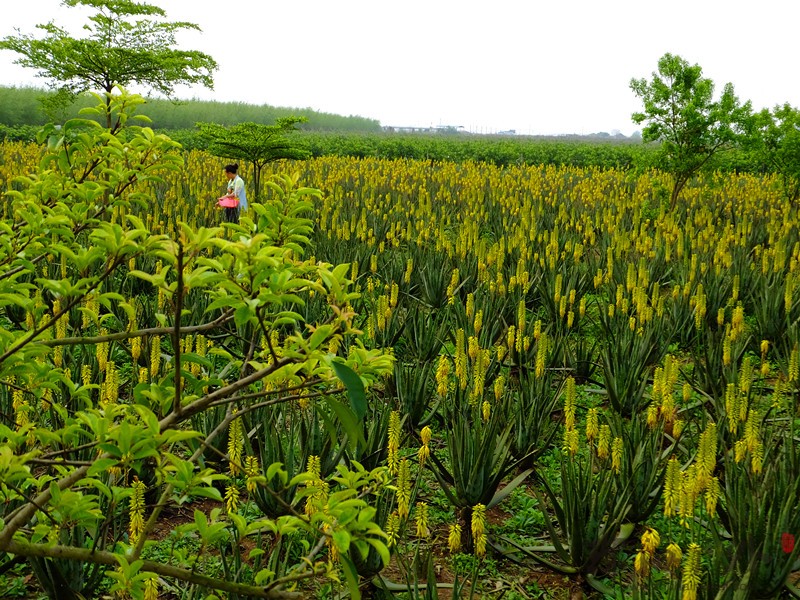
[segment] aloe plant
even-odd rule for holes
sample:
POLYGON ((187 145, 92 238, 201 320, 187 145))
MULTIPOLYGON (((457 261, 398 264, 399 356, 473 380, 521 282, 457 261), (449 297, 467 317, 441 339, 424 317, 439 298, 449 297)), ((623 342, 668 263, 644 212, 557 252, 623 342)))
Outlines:
POLYGON ((597 573, 602 561, 612 549, 631 508, 630 486, 620 484, 612 469, 598 468, 589 458, 574 456, 564 453, 561 462, 561 494, 556 494, 546 477, 540 472, 536 473, 537 485, 534 490, 542 506, 547 506, 554 516, 547 516, 546 525, 558 562, 546 559, 539 553, 530 553, 537 561, 558 572, 591 576, 597 573))
POLYGON ((495 411, 487 422, 482 422, 477 410, 466 406, 450 410, 446 420, 445 440, 449 458, 446 462, 433 453, 429 465, 451 504, 459 510, 466 547, 472 550, 472 539, 469 534, 473 506, 483 503, 488 509, 498 504, 530 475, 530 469, 524 471, 500 490, 500 485, 520 464, 511 453, 510 437, 511 425, 500 411, 495 411))
POLYGON ((800 557, 800 544, 797 539, 800 531, 800 511, 796 510, 800 494, 800 445, 792 433, 776 431, 776 425, 768 424, 764 442, 763 472, 754 473, 748 461, 738 462, 730 454, 726 457, 722 507, 720 509, 720 519, 731 538, 731 561, 736 565, 734 576, 735 598, 767 599, 777 596, 786 584, 790 573, 797 570, 800 557))

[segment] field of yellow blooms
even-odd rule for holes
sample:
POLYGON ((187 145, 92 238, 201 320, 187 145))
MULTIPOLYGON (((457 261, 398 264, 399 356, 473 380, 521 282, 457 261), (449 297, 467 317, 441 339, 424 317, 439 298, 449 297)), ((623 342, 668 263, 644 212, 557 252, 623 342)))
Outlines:
MULTIPOLYGON (((302 185, 322 190, 315 206, 312 252, 316 261, 347 265, 360 296, 351 303, 367 349, 389 348, 396 359, 393 376, 371 390, 359 458, 366 468, 388 467, 394 490, 371 499, 394 554, 388 568, 375 555, 355 562, 359 573, 388 596, 399 589, 432 599, 439 588, 474 596, 514 598, 565 597, 564 585, 550 588, 519 572, 558 572, 598 598, 799 598, 800 543, 800 214, 782 195, 779 181, 769 176, 714 174, 689 184, 674 211, 669 209, 670 176, 664 173, 572 168, 325 157, 302 162, 269 164, 264 175, 296 172, 302 185)), ((223 161, 193 150, 185 155, 185 168, 152 184, 136 211, 151 232, 170 234, 178 221, 205 227, 222 221, 216 200, 223 190, 223 161)), ((256 466, 282 460, 291 474, 308 470, 324 489, 347 450, 324 434, 324 416, 309 409, 307 401, 254 413, 272 437, 259 445, 256 466)), ((39 161, 38 146, 8 143, 0 146, 0 192, 39 161)), ((105 383, 119 397, 159 371, 157 350, 146 372, 106 375, 105 383)), ((256 507, 269 514, 280 511, 273 494, 254 494, 256 507)), ((296 309, 308 323, 316 322, 323 305, 312 300, 296 309)), ((239 451, 252 424, 229 433, 239 451)), ((257 200, 249 189, 249 200, 269 203, 275 191, 268 186, 257 200)), ((205 356, 206 340, 198 335, 192 351, 205 356)), ((211 431, 217 423, 193 422, 198 431, 211 431)), ((241 226, 253 226, 245 211, 241 226)))

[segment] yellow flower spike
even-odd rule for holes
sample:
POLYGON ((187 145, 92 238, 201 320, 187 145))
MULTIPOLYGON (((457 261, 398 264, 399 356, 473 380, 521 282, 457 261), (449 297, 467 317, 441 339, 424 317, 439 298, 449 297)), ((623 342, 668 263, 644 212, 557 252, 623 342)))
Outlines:
POLYGON ((430 532, 428 526, 428 507, 426 503, 422 502, 418 502, 416 506, 415 517, 416 515, 416 536, 422 538, 426 538, 430 536, 430 532))
POLYGON ((493 387, 494 394, 496 402, 499 402, 503 396, 505 388, 505 379, 504 375, 500 374, 495 380, 493 387))
POLYGON ((479 334, 482 327, 483 315, 483 310, 478 310, 475 314, 475 316, 473 325, 473 329, 477 337, 478 333, 479 334))
POLYGON ((429 445, 432 437, 432 432, 429 426, 425 425, 422 429, 420 435, 421 440, 424 445, 429 445))
POLYGON ((731 336, 726 334, 723 340, 723 366, 730 366, 732 358, 731 355, 731 336))
POLYGON ((658 422, 658 417, 659 411, 657 406, 653 404, 650 404, 647 409, 647 423, 649 428, 653 429, 657 426, 658 422))
POLYGON ((482 404, 482 417, 484 422, 488 422, 490 418, 491 414, 491 406, 489 402, 485 400, 482 404))
POLYGON ((161 343, 161 337, 156 335, 151 339, 150 366, 150 376, 153 380, 158 377, 160 371, 161 351, 160 345, 161 343))
POLYGON ((712 477, 709 482, 705 495, 705 504, 707 513, 711 519, 716 515, 716 508, 721 492, 719 480, 717 477, 712 477))
POLYGON ((389 420, 388 431, 388 436, 387 451, 388 449, 387 464, 389 470, 392 475, 397 475, 399 468, 399 449, 401 434, 401 423, 399 411, 391 411, 389 420))
POLYGON ((600 426, 598 439, 597 450, 598 457, 603 460, 609 457, 610 452, 611 434, 610 427, 605 424, 600 426))
POLYGON ((760 423, 761 417, 759 412, 755 410, 751 410, 745 424, 744 433, 744 438, 747 445, 747 449, 751 452, 754 452, 756 448, 760 443, 759 437, 760 423))
POLYGON ((477 556, 483 556, 485 553, 486 537, 486 516, 485 512, 486 508, 484 504, 476 504, 472 509, 471 529, 475 543, 475 551, 477 556))
POLYGON ((622 459, 623 449, 623 441, 621 437, 615 437, 612 443, 611 453, 612 459, 612 470, 617 474, 619 474, 621 470, 622 459))
POLYGON ((473 319, 475 310, 474 303, 474 293, 468 293, 466 299, 465 312, 468 319, 473 319))
MULTIPOLYGON (((105 371, 108 357, 109 347, 108 342, 102 342, 96 345, 96 358, 98 362, 98 368, 101 372, 105 371)), ((105 336, 108 335, 108 331, 104 328, 101 328, 100 333, 101 336, 105 336)))
POLYGON ((673 457, 668 460, 665 474, 663 495, 664 511, 664 515, 668 517, 676 515, 680 500, 680 496, 682 484, 682 475, 677 458, 673 457))
POLYGON ((579 447, 579 432, 575 429, 565 429, 564 433, 563 446, 565 452, 569 452, 570 456, 574 456, 578 453, 579 447))
POLYGON ((636 555, 634 563, 635 572, 639 580, 639 585, 642 585, 641 580, 649 578, 650 572, 650 555, 642 549, 636 555))
POLYGON ((394 547, 399 539, 399 534, 401 522, 400 518, 395 511, 388 516, 385 528, 387 536, 387 544, 389 548, 394 547))
POLYGON ((566 384, 566 389, 564 402, 565 424, 565 428, 568 430, 572 430, 575 426, 576 394, 576 389, 574 377, 568 377, 566 384))
POLYGON ((787 371, 788 379, 789 382, 798 381, 798 377, 800 374, 800 351, 796 343, 790 354, 787 371))
MULTIPOLYGON (((535 374, 538 379, 544 376, 546 365, 546 359, 549 343, 548 336, 543 332, 541 335, 538 343, 535 364, 535 374)), ((573 382, 573 389, 574 387, 574 379, 570 378, 573 382)))
POLYGON ((477 337, 471 335, 468 339, 468 355, 470 359, 474 364, 480 351, 480 348, 477 337))
POLYGON ((241 472, 242 458, 242 453, 244 445, 244 434, 243 425, 241 419, 237 417, 232 420, 228 427, 228 452, 229 470, 232 476, 236 476, 241 472))
POLYGON ((440 398, 444 398, 447 394, 449 387, 450 361, 448 357, 444 355, 441 355, 438 362, 436 374, 437 392, 440 398))
POLYGON ((129 501, 129 538, 131 545, 136 545, 140 537, 144 531, 144 514, 145 506, 144 499, 146 488, 144 483, 134 476, 134 480, 131 484, 132 492, 129 501))
POLYGON ((449 528, 448 543, 448 547, 451 553, 456 553, 460 551, 461 545, 461 538, 462 532, 460 524, 452 524, 449 528))
POLYGON ((226 486, 225 499, 226 513, 229 514, 236 513, 240 504, 240 495, 238 489, 235 485, 231 484, 226 486))
POLYGON ((691 398, 692 392, 692 386, 688 383, 684 383, 682 389, 682 398, 684 403, 688 403, 691 398))
POLYGON ((680 566, 682 559, 682 552, 679 546, 675 542, 671 542, 667 547, 665 552, 666 556, 666 564, 668 569, 671 573, 675 573, 680 566))
POLYGON ((154 575, 150 575, 145 580, 145 584, 143 596, 143 600, 158 600, 159 594, 158 577, 154 575))
POLYGON ((257 457, 253 456, 246 456, 245 462, 246 488, 248 493, 251 494, 255 493, 257 486, 255 479, 260 473, 260 465, 257 457))
POLYGON ((586 430, 586 437, 588 442, 592 442, 596 438, 599 433, 598 414, 598 408, 590 408, 587 413, 586 430))
POLYGON ((641 541, 643 549, 650 557, 654 556, 656 550, 660 544, 660 536, 657 530, 648 527, 642 535, 641 537, 641 541))
POLYGON ((701 581, 702 576, 701 557, 701 549, 699 545, 695 543, 689 544, 683 567, 682 590, 682 600, 696 600, 697 596, 697 590, 701 581))
POLYGON ((763 465, 763 444, 759 441, 755 447, 752 452, 751 463, 751 472, 755 475, 761 474, 763 465))

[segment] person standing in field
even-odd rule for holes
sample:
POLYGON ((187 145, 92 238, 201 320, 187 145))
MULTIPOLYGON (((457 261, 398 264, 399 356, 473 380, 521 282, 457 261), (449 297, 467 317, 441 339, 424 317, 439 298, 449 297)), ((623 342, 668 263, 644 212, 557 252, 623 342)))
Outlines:
POLYGON ((238 174, 239 164, 235 163, 224 166, 225 174, 228 180, 226 197, 237 200, 236 206, 230 207, 225 207, 225 221, 232 223, 238 223, 240 211, 248 208, 246 197, 245 186, 243 179, 238 174))

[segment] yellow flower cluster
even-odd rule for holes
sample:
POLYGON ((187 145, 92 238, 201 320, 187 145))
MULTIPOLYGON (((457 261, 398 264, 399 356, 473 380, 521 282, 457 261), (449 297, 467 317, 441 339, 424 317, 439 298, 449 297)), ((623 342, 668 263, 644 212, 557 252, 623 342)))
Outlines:
POLYGON ((477 504, 472 508, 471 530, 475 547, 475 554, 478 556, 484 556, 486 551, 487 536, 486 533, 486 507, 482 504, 477 504))
POLYGON ((128 531, 131 545, 136 545, 140 537, 144 531, 144 512, 145 508, 144 497, 147 486, 137 478, 135 476, 131 486, 131 494, 129 500, 129 526, 128 531))

